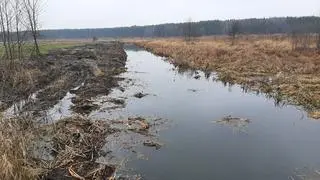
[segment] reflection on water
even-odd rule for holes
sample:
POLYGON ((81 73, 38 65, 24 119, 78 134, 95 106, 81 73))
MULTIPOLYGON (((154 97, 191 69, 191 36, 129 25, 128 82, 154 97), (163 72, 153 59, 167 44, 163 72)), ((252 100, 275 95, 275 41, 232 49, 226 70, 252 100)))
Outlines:
MULTIPOLYGON (((271 100, 274 100, 274 105, 282 107, 286 105, 287 103, 280 92, 277 91, 273 92, 265 93, 260 90, 255 88, 253 89, 249 86, 245 85, 241 85, 240 87, 244 93, 254 93, 257 95, 261 95, 271 100)), ((189 78, 193 78, 198 79, 195 77, 198 77, 201 71, 193 69, 183 66, 175 66, 172 70, 183 76, 185 76, 189 78)), ((226 87, 227 87, 229 91, 232 91, 232 87, 236 85, 235 84, 231 82, 223 81, 219 79, 217 74, 216 73, 208 72, 202 72, 203 78, 209 81, 211 81, 221 83, 226 87)))
POLYGON ((72 117, 73 113, 71 110, 72 105, 74 105, 72 102, 72 97, 73 99, 76 95, 69 92, 67 92, 66 96, 57 103, 54 107, 50 109, 45 112, 45 115, 41 121, 44 122, 48 123, 52 123, 60 119, 71 117, 72 117))
MULTIPOLYGON (((66 96, 63 98, 53 107, 45 112, 45 116, 41 119, 41 122, 51 123, 55 122, 60 119, 71 117, 74 115, 71 109, 71 108, 74 104, 72 102, 72 98, 76 97, 76 95, 69 92, 67 92, 66 96)), ((81 85, 75 88, 71 89, 73 91, 78 90, 81 86, 85 86, 83 82, 81 85)))
POLYGON ((204 73, 199 71, 174 67, 163 59, 145 51, 139 51, 136 47, 134 51, 127 48, 128 60, 127 67, 129 71, 121 76, 131 79, 121 85, 126 87, 125 93, 116 89, 112 94, 126 97, 127 103, 125 108, 108 111, 95 112, 91 116, 96 118, 109 117, 117 118, 134 116, 159 117, 172 120, 175 125, 167 130, 160 132, 160 139, 166 145, 159 150, 146 149, 141 147, 140 151, 148 155, 148 161, 142 160, 133 160, 129 162, 129 166, 140 172, 145 179, 157 180, 164 179, 264 179, 287 179, 295 174, 295 169, 306 167, 320 167, 320 161, 318 157, 320 150, 320 124, 316 121, 308 119, 305 112, 300 110, 293 106, 283 104, 279 101, 275 101, 272 96, 249 91, 243 87, 217 81, 214 73, 204 73), (233 133, 233 129, 224 124, 212 123, 227 116, 250 119, 250 124, 236 122, 236 126, 244 127, 246 133, 233 133), (155 95, 139 99, 132 97, 138 92, 155 95))

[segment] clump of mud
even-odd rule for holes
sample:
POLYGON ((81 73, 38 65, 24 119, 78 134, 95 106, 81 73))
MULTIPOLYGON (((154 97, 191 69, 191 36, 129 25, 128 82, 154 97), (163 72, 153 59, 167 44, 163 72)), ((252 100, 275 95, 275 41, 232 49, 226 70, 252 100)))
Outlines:
POLYGON ((234 132, 235 131, 242 132, 246 132, 246 129, 251 122, 251 120, 247 118, 234 117, 230 115, 228 116, 226 116, 219 120, 213 121, 216 123, 223 126, 227 126, 232 128, 234 132))
POLYGON ((149 95, 150 94, 147 94, 140 92, 135 94, 134 93, 134 97, 141 99, 142 98, 149 95))
POLYGON ((72 99, 72 102, 77 105, 75 105, 70 108, 73 110, 73 111, 78 113, 79 114, 88 114, 93 111, 99 109, 99 105, 93 103, 95 102, 91 100, 78 97, 76 97, 72 99))

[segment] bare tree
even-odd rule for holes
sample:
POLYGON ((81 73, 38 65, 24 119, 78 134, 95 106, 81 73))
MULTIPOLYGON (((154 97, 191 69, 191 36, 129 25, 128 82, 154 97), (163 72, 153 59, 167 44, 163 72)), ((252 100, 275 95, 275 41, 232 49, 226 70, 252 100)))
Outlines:
POLYGON ((191 18, 190 18, 184 23, 183 28, 183 32, 185 40, 185 41, 189 42, 190 41, 196 36, 195 33, 194 24, 191 18))
POLYGON ((317 49, 320 50, 320 30, 318 30, 317 41, 317 49))
POLYGON ((15 59, 23 59, 23 50, 26 46, 30 47, 30 43, 24 47, 25 40, 32 38, 33 42, 32 44, 34 45, 32 50, 31 55, 39 55, 40 51, 37 38, 39 34, 38 32, 39 26, 38 16, 40 12, 40 0, 0 0, 0 37, 2 41, 3 47, 3 56, 4 60, 10 60, 10 68, 13 67, 13 63, 15 59))
POLYGON ((36 55, 40 55, 40 50, 38 42, 38 38, 39 32, 38 34, 39 27, 39 23, 38 18, 40 11, 40 4, 41 0, 23 0, 24 9, 26 13, 28 21, 28 24, 30 28, 31 33, 34 43, 34 48, 36 55))
POLYGON ((232 40, 232 45, 236 44, 235 43, 236 37, 238 33, 239 35, 240 31, 240 27, 239 23, 235 20, 231 22, 231 25, 229 29, 229 36, 231 36, 232 40))
POLYGON ((305 50, 312 49, 314 45, 315 40, 314 42, 316 36, 314 34, 310 33, 304 33, 298 32, 300 33, 294 32, 292 34, 292 50, 305 50))
POLYGON ((14 9, 15 27, 16 35, 17 53, 18 59, 21 60, 23 55, 21 54, 23 53, 22 50, 23 40, 21 36, 21 23, 23 16, 22 5, 21 0, 14 0, 13 9, 14 9))
POLYGON ((12 32, 12 10, 10 5, 11 5, 9 0, 3 0, 2 2, 1 0, 0 10, 1 22, 1 26, 2 38, 5 49, 5 58, 13 60, 13 48, 11 32, 12 32))
POLYGON ((7 43, 7 39, 6 35, 7 33, 5 23, 4 10, 5 2, 2 1, 0 5, 0 15, 1 29, 2 39, 3 45, 5 49, 5 53, 4 58, 7 59, 9 58, 9 55, 7 43))
POLYGON ((8 0, 4 0, 4 10, 5 22, 7 34, 7 41, 8 45, 9 57, 12 61, 13 57, 12 42, 12 38, 11 33, 12 27, 12 22, 11 17, 12 19, 11 14, 12 12, 10 6, 10 1, 8 0))

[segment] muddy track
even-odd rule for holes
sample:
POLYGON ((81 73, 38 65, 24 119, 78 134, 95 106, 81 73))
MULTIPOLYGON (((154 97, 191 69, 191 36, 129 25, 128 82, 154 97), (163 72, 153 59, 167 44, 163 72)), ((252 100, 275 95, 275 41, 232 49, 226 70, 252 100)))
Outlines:
MULTIPOLYGON (((107 95, 110 91, 111 88, 118 86, 118 81, 122 79, 114 77, 125 70, 125 65, 127 56, 123 48, 123 44, 116 42, 107 42, 109 43, 90 44, 82 46, 56 50, 49 52, 49 54, 41 58, 37 64, 33 63, 32 68, 41 72, 40 76, 33 77, 34 79, 30 94, 37 92, 36 98, 26 103, 20 111, 23 112, 32 112, 32 115, 41 116, 44 111, 52 107, 56 104, 70 91, 78 96, 72 100, 74 104, 73 110, 78 113, 85 114, 89 113, 96 108, 90 102, 90 98, 100 95, 107 95), (75 87, 79 87, 75 91, 75 87)), ((8 104, 18 100, 17 98, 7 100, 8 104)), ((25 96, 21 96, 20 99, 25 98, 25 96)), ((26 92, 21 92, 21 94, 26 94, 26 92)))

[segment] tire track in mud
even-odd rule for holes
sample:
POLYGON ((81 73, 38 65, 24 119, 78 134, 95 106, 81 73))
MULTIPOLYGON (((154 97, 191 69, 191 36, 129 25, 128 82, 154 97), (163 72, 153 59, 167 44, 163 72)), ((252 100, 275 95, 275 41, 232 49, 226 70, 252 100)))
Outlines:
POLYGON ((25 101, 23 106, 18 111, 18 115, 28 112, 32 114, 32 116, 43 117, 46 111, 53 107, 69 93, 76 95, 72 99, 72 103, 75 105, 71 108, 77 113, 82 114, 88 114, 97 108, 94 104, 91 103, 90 99, 99 95, 108 95, 111 89, 118 86, 118 81, 122 80, 121 78, 113 77, 125 71, 126 54, 121 43, 115 42, 109 42, 107 43, 91 44, 87 45, 51 51, 47 56, 43 57, 41 64, 45 64, 43 67, 39 64, 34 66, 43 74, 39 77, 34 77, 36 81, 35 87, 37 87, 37 92, 36 97, 29 101, 22 98, 25 101))

